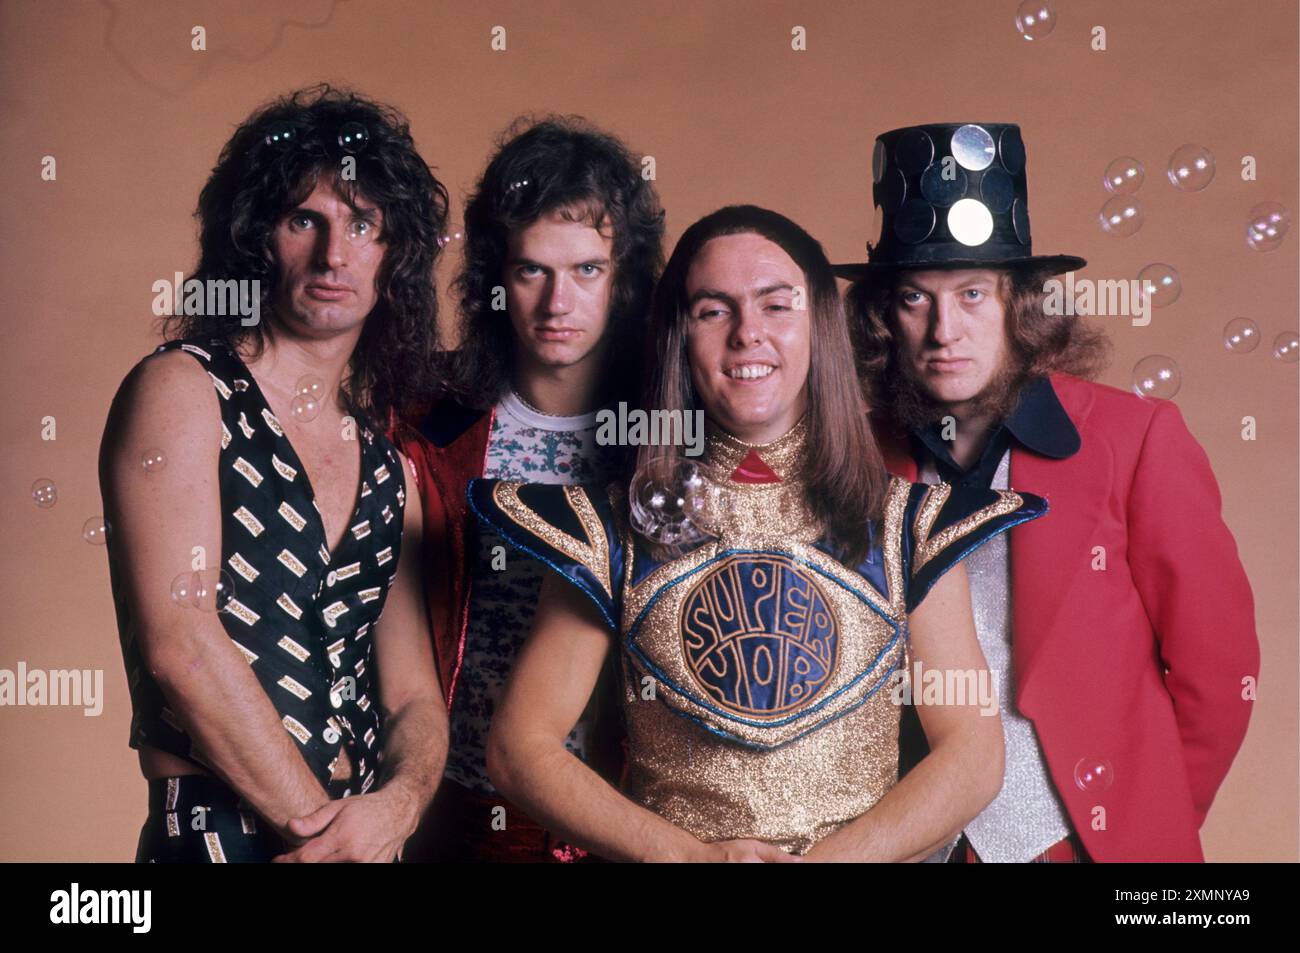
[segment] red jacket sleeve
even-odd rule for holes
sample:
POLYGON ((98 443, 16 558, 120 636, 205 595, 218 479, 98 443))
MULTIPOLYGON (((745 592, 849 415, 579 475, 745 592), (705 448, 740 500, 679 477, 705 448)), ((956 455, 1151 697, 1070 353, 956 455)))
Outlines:
POLYGON ((1233 536, 1221 518, 1221 496, 1206 453, 1188 430, 1176 404, 1161 401, 1156 407, 1144 438, 1128 501, 1128 560, 1137 590, 1153 626, 1180 733, 1198 828, 1202 823, 1244 737, 1254 701, 1243 699, 1243 677, 1258 678, 1259 656, 1252 591, 1241 564, 1233 536))

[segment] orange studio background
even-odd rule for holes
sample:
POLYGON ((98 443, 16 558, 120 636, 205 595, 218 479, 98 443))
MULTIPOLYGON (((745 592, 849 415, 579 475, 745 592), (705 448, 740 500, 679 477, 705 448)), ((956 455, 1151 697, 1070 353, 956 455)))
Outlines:
MULTIPOLYGON (((454 222, 499 130, 522 112, 578 113, 622 136, 636 153, 652 156, 672 240, 695 218, 724 204, 749 201, 787 213, 821 239, 834 260, 860 260, 871 227, 870 152, 876 133, 921 121, 1018 121, 1027 145, 1035 251, 1077 253, 1090 260, 1083 277, 1129 280, 1153 261, 1175 266, 1183 295, 1140 328, 1123 318, 1099 318, 1116 345, 1103 382, 1128 388, 1135 363, 1151 354, 1174 358, 1183 376, 1175 401, 1211 459, 1254 595, 1264 663, 1251 730, 1202 832, 1209 860, 1297 860, 1297 807, 1298 366, 1272 357, 1274 338, 1297 327, 1297 234, 1266 254, 1244 243, 1247 213, 1267 200, 1297 212, 1297 8, 1293 0, 1134 2, 1130 0, 1053 0, 1058 20, 1050 34, 1027 43, 1015 29, 1016 0, 781 3, 444 2, 0 0, 0 142, 7 179, 0 193, 0 297, 4 334, 0 355, 0 668, 102 669, 103 713, 51 707, 0 707, 0 860, 130 860, 145 812, 145 786, 127 743, 130 708, 110 597, 105 549, 82 540, 83 523, 102 512, 95 459, 110 399, 126 371, 158 342, 152 284, 194 266, 196 196, 232 128, 268 97, 322 80, 350 85, 407 113, 419 148, 452 192, 454 222), (1145 164, 1144 226, 1129 238, 1105 235, 1098 226, 1106 164, 1126 154, 1145 164), (1187 142, 1207 147, 1218 161, 1214 181, 1200 193, 1173 189, 1165 172, 1171 153, 1187 142), (1222 344, 1224 325, 1237 316, 1255 321, 1263 341, 1252 354, 1231 354, 1222 344), (35 506, 30 487, 42 477, 58 486, 55 506, 35 506), (205 28, 206 50, 191 49, 193 27, 205 28), (492 50, 493 28, 505 28, 505 50, 492 50), (1255 418, 1256 440, 1242 439, 1245 416, 1255 418), (1256 178, 1242 179, 1245 156, 1254 157, 1256 178), (44 418, 55 418, 56 439, 43 439, 44 418), (55 158, 55 179, 42 178, 46 155, 55 158)), ((438 270, 444 286, 457 264, 453 248, 438 270)))

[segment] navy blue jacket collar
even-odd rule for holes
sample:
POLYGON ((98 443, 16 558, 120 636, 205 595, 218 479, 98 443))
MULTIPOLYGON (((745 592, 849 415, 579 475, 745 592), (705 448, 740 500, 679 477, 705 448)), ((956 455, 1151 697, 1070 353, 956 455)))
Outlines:
POLYGON ((1017 404, 1011 414, 993 430, 977 464, 964 472, 952 459, 948 445, 941 437, 941 424, 935 423, 912 433, 913 454, 919 465, 927 450, 934 457, 940 477, 949 482, 975 482, 987 486, 991 481, 1000 459, 1013 440, 1029 451, 1053 459, 1063 459, 1076 453, 1081 445, 1080 435, 1061 403, 1048 377, 1039 375, 1023 385, 1017 404))

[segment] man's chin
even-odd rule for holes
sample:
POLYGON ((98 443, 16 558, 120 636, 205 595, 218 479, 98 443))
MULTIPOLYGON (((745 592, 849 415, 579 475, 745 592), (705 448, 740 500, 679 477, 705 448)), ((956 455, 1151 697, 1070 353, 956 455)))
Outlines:
POLYGON ((588 357, 592 349, 567 343, 555 343, 533 342, 528 349, 530 360, 535 366, 547 368, 563 368, 578 364, 588 357))
POLYGON ((918 379, 910 374, 903 374, 892 395, 890 411, 895 420, 909 429, 922 429, 950 415, 962 419, 973 417, 1006 418, 1014 408, 1023 380, 1019 370, 1007 367, 1003 369, 980 387, 953 380, 918 379))

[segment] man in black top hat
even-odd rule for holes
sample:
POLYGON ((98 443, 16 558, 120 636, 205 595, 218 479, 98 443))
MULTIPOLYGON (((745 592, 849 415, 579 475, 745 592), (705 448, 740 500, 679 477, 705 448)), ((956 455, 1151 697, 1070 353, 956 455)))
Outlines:
MULTIPOLYGON (((1024 141, 1014 124, 944 123, 898 129, 877 138, 872 164, 879 233, 866 263, 837 266, 837 274, 854 282, 847 297, 872 395, 872 423, 890 469, 907 479, 1021 489, 1050 499, 1049 517, 1014 529, 970 556, 972 597, 980 642, 997 684, 1007 747, 1003 791, 938 858, 956 861, 1202 860, 1198 830, 1245 734, 1259 661, 1251 591, 1220 511, 1219 490, 1204 452, 1170 401, 1151 401, 1089 380, 1103 365, 1108 344, 1103 334, 1044 306, 1046 279, 1086 264, 1074 255, 1035 256, 1031 248, 1024 141)), ((914 716, 904 717, 902 769, 914 762, 926 743, 914 716)))

